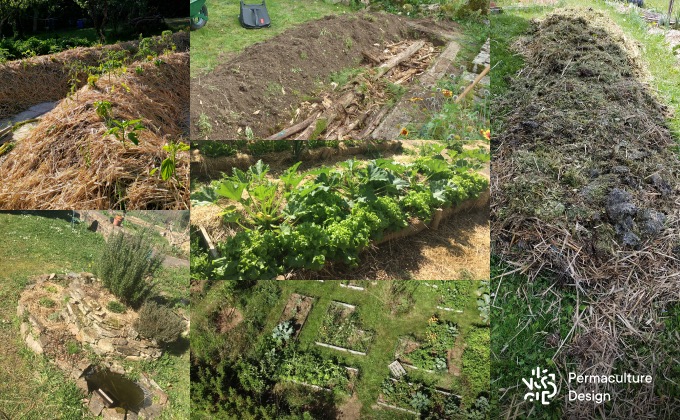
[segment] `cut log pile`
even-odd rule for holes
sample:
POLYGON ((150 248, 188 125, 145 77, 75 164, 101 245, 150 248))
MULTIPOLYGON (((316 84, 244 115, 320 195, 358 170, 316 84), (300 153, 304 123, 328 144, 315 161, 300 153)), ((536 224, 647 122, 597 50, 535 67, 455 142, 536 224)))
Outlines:
POLYGON ((380 54, 375 51, 363 51, 364 60, 374 68, 358 75, 337 91, 326 94, 318 101, 308 101, 301 103, 288 127, 267 138, 267 140, 295 139, 300 140, 314 140, 318 139, 333 140, 362 139, 368 138, 392 106, 394 94, 390 93, 389 85, 404 86, 425 72, 432 60, 439 52, 432 43, 421 40, 405 40, 387 46, 380 54))

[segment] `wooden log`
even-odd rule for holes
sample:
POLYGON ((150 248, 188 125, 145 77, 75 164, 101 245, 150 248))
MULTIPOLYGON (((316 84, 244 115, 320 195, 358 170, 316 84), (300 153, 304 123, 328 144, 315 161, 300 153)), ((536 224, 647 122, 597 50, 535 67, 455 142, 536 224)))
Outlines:
POLYGON ((265 139, 268 140, 282 140, 307 128, 311 123, 315 121, 319 114, 316 113, 303 121, 285 129, 265 139))
POLYGON ((348 91, 334 104, 324 112, 313 122, 305 129, 299 137, 302 140, 309 140, 311 136, 316 128, 317 124, 321 123, 325 119, 326 123, 326 127, 329 127, 338 116, 341 111, 344 112, 345 108, 355 101, 355 95, 353 91, 348 91))
POLYGON ((362 54, 367 60, 371 62, 375 65, 379 65, 381 62, 381 60, 370 52, 366 50, 362 50, 362 54))
POLYGON ((410 46, 406 49, 386 62, 377 68, 377 72, 373 79, 377 80, 390 70, 413 55, 425 45, 425 41, 417 41, 410 46))
POLYGON ((486 65, 484 69, 464 91, 456 98, 455 102, 458 103, 460 102, 466 97, 485 75, 489 73, 490 69, 490 65, 486 65))
POLYGON ((367 139, 368 137, 375 129, 380 123, 387 113, 391 108, 391 105, 384 105, 382 109, 378 113, 373 116, 360 135, 358 139, 367 139))

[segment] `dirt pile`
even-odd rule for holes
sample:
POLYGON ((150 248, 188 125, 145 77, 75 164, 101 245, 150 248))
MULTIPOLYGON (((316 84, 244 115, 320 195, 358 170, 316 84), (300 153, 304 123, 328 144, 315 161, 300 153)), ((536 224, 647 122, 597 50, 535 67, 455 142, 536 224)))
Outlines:
POLYGON ((0 164, 0 209, 107 209, 112 208, 143 209, 187 209, 189 204, 189 152, 179 152, 177 156, 177 177, 163 182, 158 174, 150 175, 150 171, 160 166, 168 154, 162 147, 166 143, 181 139, 185 133, 189 87, 189 53, 175 53, 159 57, 160 61, 140 64, 141 70, 129 69, 124 75, 100 78, 95 88, 87 85, 70 98, 61 102, 53 111, 45 115, 38 126, 24 139, 20 141, 5 161, 0 164), (135 147, 128 139, 124 145, 112 135, 106 134, 108 128, 105 122, 97 113, 95 104, 98 100, 111 102, 111 116, 119 121, 140 119, 145 129, 138 131, 139 145, 135 147))
MULTIPOLYGON (((491 115, 505 115, 502 128, 493 142, 496 148, 492 181, 492 228, 495 233, 494 252, 532 277, 544 270, 552 271, 570 293, 579 293, 581 308, 574 311, 573 330, 565 337, 554 359, 561 369, 599 375, 625 372, 643 374, 654 372, 657 378, 668 378, 672 373, 658 363, 668 357, 659 340, 664 308, 678 300, 677 274, 680 269, 680 209, 677 205, 680 167, 673 140, 664 120, 666 112, 642 82, 645 72, 638 64, 638 49, 622 37, 619 29, 601 14, 592 10, 567 10, 550 15, 541 22, 535 22, 529 37, 517 47, 527 61, 502 101, 497 102, 491 115), (655 348, 655 361, 640 354, 638 348, 655 348)), ((576 392, 609 392, 613 400, 602 410, 592 403, 566 402, 565 417, 584 418, 637 418, 663 412, 677 412, 677 403, 660 397, 653 385, 629 389, 581 385, 576 392)))
POLYGON ((406 25, 399 17, 387 14, 354 14, 346 16, 329 16, 323 19, 306 23, 285 32, 265 42, 248 47, 242 53, 216 68, 213 72, 192 80, 191 114, 192 130, 192 139, 232 139, 243 137, 245 127, 251 127, 256 138, 264 138, 285 127, 293 115, 298 104, 306 99, 310 99, 323 88, 331 74, 348 68, 357 67, 364 59, 363 51, 376 56, 386 45, 400 40, 408 35, 406 25))
POLYGON ((497 232, 496 251, 534 271, 540 267, 551 269, 565 278, 587 283, 607 280, 642 266, 648 275, 663 277, 679 265, 673 255, 679 251, 680 243, 673 233, 678 226, 677 201, 679 161, 671 149, 674 143, 664 119, 665 111, 636 76, 642 73, 625 49, 602 28, 589 24, 590 19, 573 14, 555 14, 535 26, 531 39, 520 47, 528 65, 516 79, 511 91, 496 109, 496 115, 512 110, 505 121, 504 129, 496 139, 495 184, 493 220, 497 232), (637 252, 648 247, 657 250, 654 254, 637 252))
MULTIPOLYGON (((22 60, 13 61, 0 65, 0 120, 10 117, 29 108, 34 105, 44 102, 56 101, 65 98, 69 92, 71 83, 79 88, 85 85, 88 77, 87 72, 82 70, 83 66, 97 66, 108 59, 110 52, 121 51, 127 51, 128 57, 134 57, 139 51, 139 41, 132 41, 100 47, 77 48, 59 53, 22 60)), ((189 35, 185 32, 179 32, 172 35, 172 42, 175 46, 177 51, 187 51, 189 47, 189 35)), ((148 43, 156 54, 161 54, 171 46, 165 42, 148 43)), ((157 36, 154 40, 161 40, 157 36)))

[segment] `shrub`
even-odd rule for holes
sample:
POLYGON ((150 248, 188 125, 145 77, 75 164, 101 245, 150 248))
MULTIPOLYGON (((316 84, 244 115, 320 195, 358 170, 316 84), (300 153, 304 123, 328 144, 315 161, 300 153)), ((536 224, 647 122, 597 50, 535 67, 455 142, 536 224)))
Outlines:
POLYGON ((139 313, 139 317, 135 322, 134 328, 143 336, 157 341, 163 343, 167 343, 175 341, 183 331, 184 327, 183 320, 171 310, 152 301, 147 301, 142 307, 139 313))
POLYGON ((125 305, 121 304, 120 302, 114 301, 110 301, 107 305, 107 309, 112 312, 121 314, 126 312, 126 308, 125 305))
POLYGON ((153 249, 148 240, 146 231, 141 231, 133 237, 129 237, 122 233, 112 234, 109 238, 105 249, 95 270, 105 286, 121 301, 136 308, 146 299, 152 289, 152 285, 146 281, 146 277, 153 274, 159 269, 162 262, 162 257, 153 255, 153 249))

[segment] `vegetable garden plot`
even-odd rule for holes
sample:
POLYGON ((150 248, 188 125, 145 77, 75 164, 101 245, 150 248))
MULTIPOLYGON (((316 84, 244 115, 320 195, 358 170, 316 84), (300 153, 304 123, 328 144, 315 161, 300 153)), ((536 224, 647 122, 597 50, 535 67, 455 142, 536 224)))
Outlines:
POLYGON ((402 152, 402 141, 375 140, 359 141, 331 141, 317 140, 307 142, 296 146, 292 141, 263 142, 259 141, 216 141, 192 142, 191 170, 192 176, 199 179, 220 177, 223 172, 230 173, 234 167, 242 170, 246 170, 261 158, 266 159, 268 163, 275 161, 282 165, 292 158, 303 162, 303 167, 323 161, 326 165, 334 161, 342 161, 351 157, 368 156, 378 154, 387 157, 402 152))
POLYGON ((439 319, 435 314, 428 321, 423 335, 417 334, 412 337, 406 338, 401 338, 397 347, 395 354, 396 359, 408 365, 414 366, 417 368, 433 372, 444 372, 448 369, 447 362, 447 352, 453 348, 458 332, 457 326, 452 322, 439 319))
POLYGON ((403 87, 422 74, 441 49, 428 42, 411 39, 416 32, 409 28, 404 19, 393 15, 360 13, 339 17, 333 16, 300 25, 262 43, 248 47, 241 54, 218 66, 213 72, 197 77, 192 81, 191 128, 191 140, 265 138, 276 140, 287 138, 300 139, 366 139, 389 109, 385 104, 398 96, 403 87))
POLYGON ((300 162, 287 169, 274 181, 269 175, 269 166, 260 161, 246 171, 234 169, 233 174, 213 183, 193 195, 195 205, 207 202, 217 202, 221 197, 228 198, 227 219, 242 229, 231 238, 217 245, 222 257, 211 262, 212 277, 226 279, 269 279, 302 269, 321 270, 328 262, 358 267, 360 252, 390 233, 424 221, 429 222, 438 208, 477 203, 482 207, 484 194, 489 182, 471 169, 478 167, 483 156, 473 152, 458 153, 450 151, 451 163, 440 155, 416 158, 413 163, 401 163, 386 158, 367 162, 349 160, 332 167, 320 167, 307 172, 297 172, 300 162))
POLYGON ((327 390, 331 390, 336 389, 345 393, 350 393, 350 388, 351 380, 355 375, 345 367, 339 365, 330 360, 321 358, 310 353, 295 353, 291 357, 287 358, 280 368, 280 379, 284 381, 288 381, 306 386, 317 387, 327 390))
POLYGON ((319 331, 317 344, 322 346, 325 344, 332 346, 338 347, 342 350, 348 350, 354 353, 365 355, 373 338, 373 332, 362 329, 359 312, 357 312, 356 307, 339 302, 333 301, 330 304, 319 331))
POLYGON ((279 324, 286 322, 290 322, 295 331, 293 338, 297 338, 300 333, 302 328, 304 325, 314 302, 314 298, 294 293, 289 298, 279 320, 279 324))
POLYGON ((438 389, 404 375, 398 380, 392 378, 388 378, 384 380, 381 386, 381 393, 378 399, 377 403, 389 408, 395 408, 408 411, 415 414, 420 414, 421 412, 434 413, 446 413, 452 416, 454 413, 459 414, 464 414, 460 407, 460 397, 449 392, 438 389))

